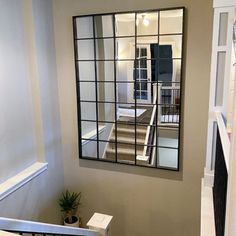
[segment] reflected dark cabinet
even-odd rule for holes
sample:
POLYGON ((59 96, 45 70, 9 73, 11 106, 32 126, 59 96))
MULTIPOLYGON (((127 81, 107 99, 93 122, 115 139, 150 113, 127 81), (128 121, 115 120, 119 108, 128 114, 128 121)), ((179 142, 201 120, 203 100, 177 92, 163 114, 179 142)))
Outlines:
POLYGON ((184 14, 185 8, 163 9, 123 13, 98 14, 73 17, 75 60, 77 92, 79 144, 79 157, 85 159, 163 169, 179 170, 179 162, 181 114, 181 105, 183 42, 184 14))

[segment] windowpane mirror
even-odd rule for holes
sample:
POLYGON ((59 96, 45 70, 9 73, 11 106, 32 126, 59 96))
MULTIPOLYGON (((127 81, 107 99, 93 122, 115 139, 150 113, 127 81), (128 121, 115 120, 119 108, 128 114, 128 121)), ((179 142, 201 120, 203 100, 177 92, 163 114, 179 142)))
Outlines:
POLYGON ((173 170, 179 170, 179 161, 181 118, 181 99, 182 77, 184 8, 121 13, 99 14, 87 16, 77 16, 73 17, 74 29, 75 57, 79 132, 79 157, 85 159, 140 166, 173 170))

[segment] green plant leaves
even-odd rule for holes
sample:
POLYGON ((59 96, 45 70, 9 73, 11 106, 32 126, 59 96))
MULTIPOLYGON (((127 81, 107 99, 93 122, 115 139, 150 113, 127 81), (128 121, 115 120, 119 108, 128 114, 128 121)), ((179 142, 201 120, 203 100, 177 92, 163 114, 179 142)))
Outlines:
POLYGON ((61 211, 65 213, 67 215, 72 215, 72 212, 76 210, 80 204, 81 196, 81 192, 77 193, 73 192, 69 192, 67 189, 64 193, 63 191, 61 198, 59 200, 59 206, 61 207, 61 211))

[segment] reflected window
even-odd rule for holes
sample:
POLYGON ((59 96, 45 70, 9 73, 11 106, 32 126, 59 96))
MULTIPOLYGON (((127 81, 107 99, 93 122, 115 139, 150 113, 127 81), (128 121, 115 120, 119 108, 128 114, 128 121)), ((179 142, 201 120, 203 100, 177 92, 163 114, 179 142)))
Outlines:
POLYGON ((180 128, 182 73, 182 56, 183 28, 184 8, 144 11, 124 13, 98 14, 89 16, 74 16, 74 33, 75 51, 79 138, 79 157, 84 159, 164 169, 179 170, 180 128))

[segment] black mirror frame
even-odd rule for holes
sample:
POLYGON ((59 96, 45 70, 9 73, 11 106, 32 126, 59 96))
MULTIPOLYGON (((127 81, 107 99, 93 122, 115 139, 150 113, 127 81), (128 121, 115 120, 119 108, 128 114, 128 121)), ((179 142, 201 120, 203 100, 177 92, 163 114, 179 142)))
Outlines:
MULTIPOLYGON (((79 158, 82 159, 111 163, 123 164, 127 165, 143 167, 157 169, 161 169, 175 171, 180 171, 180 157, 181 139, 182 121, 182 111, 181 106, 183 95, 182 97, 183 89, 183 80, 184 60, 185 56, 184 52, 185 32, 185 7, 175 7, 171 8, 168 8, 149 10, 134 11, 120 12, 116 12, 96 14, 86 15, 81 15, 73 16, 73 29, 74 51, 75 72, 76 78, 77 104, 77 118, 78 122, 79 152, 79 158), (135 13, 135 22, 137 18, 137 14, 142 13, 146 13, 168 11, 173 10, 183 10, 182 27, 182 32, 175 35, 180 35, 182 36, 181 62, 181 71, 180 76, 181 80, 180 85, 180 95, 178 131, 178 164, 177 168, 171 168, 157 165, 157 153, 156 155, 155 166, 151 166, 141 165, 137 163, 137 157, 134 164, 124 163, 117 161, 117 138, 116 141, 116 157, 115 161, 112 161, 99 158, 99 141, 103 140, 92 140, 97 142, 97 149, 98 153, 96 158, 87 157, 82 155, 82 134, 81 130, 82 126, 81 111, 80 86, 78 59, 77 60, 78 50, 77 25, 76 19, 82 17, 92 17, 93 21, 93 39, 95 48, 94 51, 96 51, 96 46, 95 39, 96 41, 95 33, 94 20, 96 16, 112 15, 113 19, 113 30, 115 33, 115 15, 118 14, 135 13)), ((113 38, 114 42, 114 62, 119 59, 115 59, 116 49, 116 37, 114 32, 113 38)), ((135 46, 136 48, 137 42, 137 27, 135 23, 135 46)), ((98 124, 99 120, 97 118, 96 122, 96 126, 97 134, 99 134, 99 129, 98 124)), ((136 121, 135 123, 135 146, 136 144, 136 121)), ((158 26, 160 30, 160 13, 159 15, 158 26)), ((158 29, 158 41, 160 36, 162 35, 158 29)), ((114 66, 114 74, 116 74, 116 66, 114 66)), ((115 100, 114 105, 117 106, 116 98, 115 100)), ((115 124, 117 127, 117 121, 115 118, 115 124)), ((135 158, 136 156, 136 145, 135 147, 135 158)), ((115 78, 113 83, 117 83, 115 78)), ((97 80, 96 82, 96 92, 97 90, 97 80)), ((96 58, 92 61, 97 62, 96 58)), ((136 106, 136 98, 135 100, 135 108, 136 106)), ((138 58, 135 55, 135 60, 138 58)), ((96 65, 95 67, 95 74, 96 72, 96 65)), ((97 101, 96 99, 96 107, 97 105, 97 101)), ((155 146, 157 149, 158 145, 155 146)), ((156 125, 157 128, 157 122, 156 125)))

